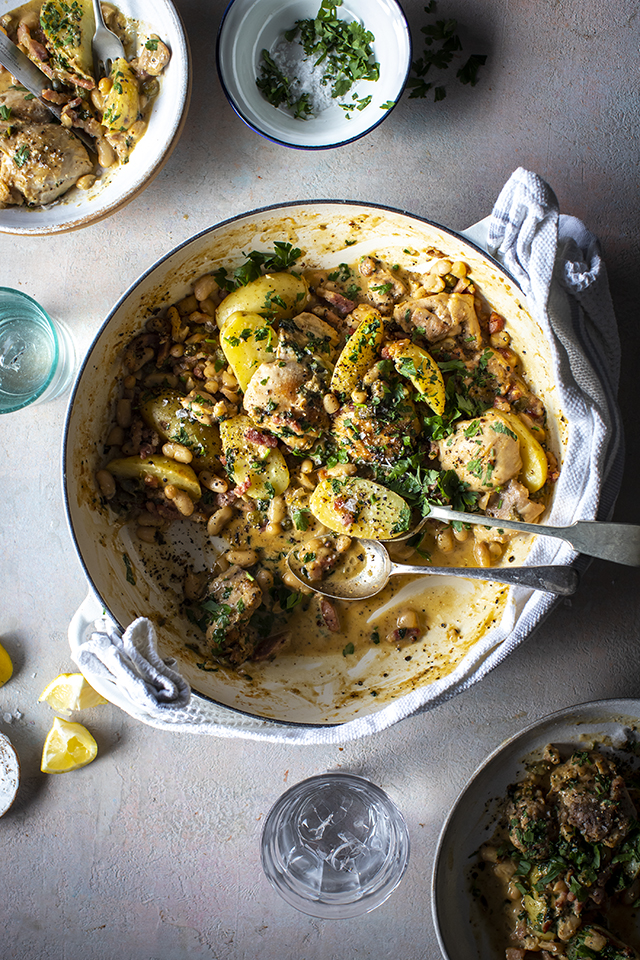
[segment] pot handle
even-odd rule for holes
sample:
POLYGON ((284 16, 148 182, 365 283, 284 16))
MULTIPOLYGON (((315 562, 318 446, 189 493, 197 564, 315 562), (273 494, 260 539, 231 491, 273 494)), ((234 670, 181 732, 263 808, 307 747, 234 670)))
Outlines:
POLYGON ((489 215, 471 226, 464 230, 460 231, 461 236, 483 249, 484 251, 489 252, 488 247, 488 240, 489 224, 491 217, 489 215))

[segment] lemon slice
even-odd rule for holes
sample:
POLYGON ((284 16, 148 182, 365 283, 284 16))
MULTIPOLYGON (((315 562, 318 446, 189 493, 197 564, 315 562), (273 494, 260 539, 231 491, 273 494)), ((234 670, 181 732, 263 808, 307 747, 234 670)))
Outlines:
POLYGON ((109 702, 103 697, 89 684, 81 673, 62 673, 50 682, 39 698, 39 702, 45 701, 55 710, 67 714, 109 702))
POLYGON ((4 647, 0 643, 0 687, 2 687, 11 677, 13 673, 13 665, 10 657, 4 647))
POLYGON ((44 743, 41 766, 41 772, 55 774, 67 772, 77 769, 93 761, 97 755, 98 749, 95 739, 83 725, 75 723, 56 717, 44 743))

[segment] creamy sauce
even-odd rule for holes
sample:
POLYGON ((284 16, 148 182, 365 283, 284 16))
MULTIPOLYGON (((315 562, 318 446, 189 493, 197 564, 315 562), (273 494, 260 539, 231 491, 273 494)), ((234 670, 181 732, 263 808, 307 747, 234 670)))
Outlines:
MULTIPOLYGON (((187 568, 198 573, 214 569, 229 548, 256 549, 261 567, 282 578, 285 573, 284 558, 291 548, 325 532, 310 515, 307 530, 281 529, 269 533, 264 517, 257 521, 250 507, 235 514, 219 537, 207 538, 203 524, 181 519, 170 524, 154 544, 141 541, 136 534, 136 522, 119 523, 120 552, 136 588, 151 609, 173 609, 183 646, 170 651, 186 664, 190 680, 218 672, 240 708, 250 710, 253 697, 263 710, 265 691, 271 696, 270 715, 328 723, 349 719, 349 702, 353 702, 353 716, 377 710, 381 704, 451 674, 474 645, 502 618, 508 598, 508 588, 494 583, 413 576, 396 578, 372 600, 359 602, 333 601, 339 620, 339 630, 330 630, 322 615, 318 596, 306 595, 290 613, 278 615, 275 629, 285 630, 290 638, 273 659, 262 662, 247 661, 237 671, 212 657, 201 634, 187 618, 183 587, 187 568), (418 637, 407 642, 394 635, 401 615, 408 609, 417 617, 418 637)), ((416 554, 406 544, 390 545, 391 559, 422 564, 446 567, 477 566, 474 533, 462 531, 458 541, 444 525, 434 521, 426 526, 416 554)), ((500 565, 520 565, 529 551, 532 537, 504 538, 498 550, 500 565)), ((301 460, 291 457, 288 464, 293 477, 301 460)), ((304 506, 308 491, 296 489, 304 506)), ((399 276, 409 276, 411 271, 400 270, 399 276)))

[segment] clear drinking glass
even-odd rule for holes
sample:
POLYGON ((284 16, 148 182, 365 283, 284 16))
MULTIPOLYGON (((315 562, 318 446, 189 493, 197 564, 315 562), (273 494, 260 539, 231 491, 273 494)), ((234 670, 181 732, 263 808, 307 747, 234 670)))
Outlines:
POLYGON ((305 914, 323 918, 350 918, 369 912, 384 902, 398 885, 407 867, 410 847, 407 827, 399 810, 383 790, 365 779, 350 774, 337 772, 315 776, 292 787, 281 796, 267 816, 262 833, 261 854, 265 874, 279 894, 291 905, 305 914))
POLYGON ((52 320, 39 304, 26 294, 10 288, 0 287, 0 413, 10 413, 31 404, 39 403, 56 398, 69 386, 75 365, 75 351, 73 341, 67 329, 58 321, 52 320))

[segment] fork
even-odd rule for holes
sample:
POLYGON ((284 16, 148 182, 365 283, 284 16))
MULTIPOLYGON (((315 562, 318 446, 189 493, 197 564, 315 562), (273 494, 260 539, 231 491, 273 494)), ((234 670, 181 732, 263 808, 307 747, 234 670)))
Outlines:
POLYGON ((92 41, 92 46, 94 61, 94 69, 96 76, 96 80, 110 75, 113 61, 119 58, 126 58, 125 50, 121 41, 113 32, 106 27, 102 13, 100 0, 93 0, 96 28, 92 41))

